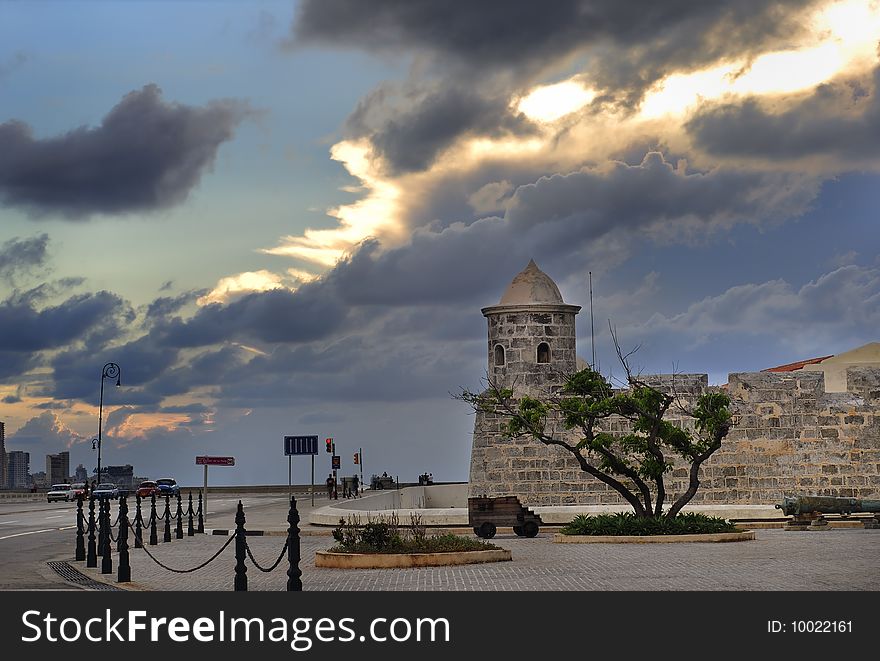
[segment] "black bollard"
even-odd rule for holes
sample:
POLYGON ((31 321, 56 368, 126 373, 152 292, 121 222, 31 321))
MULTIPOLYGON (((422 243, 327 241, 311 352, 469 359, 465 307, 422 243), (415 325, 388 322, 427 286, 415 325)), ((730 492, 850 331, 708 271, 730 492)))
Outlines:
POLYGON ((104 540, 102 548, 101 574, 111 574, 113 569, 111 553, 111 547, 110 528, 111 524, 110 515, 110 509, 109 498, 104 503, 104 540))
POLYGON ((302 572, 299 566, 301 557, 300 552, 300 531, 298 525, 300 518, 296 505, 295 497, 291 496, 290 501, 290 507, 288 517, 289 526, 288 531, 288 559, 289 567, 287 573, 288 577, 287 586, 287 591, 302 591, 302 583, 301 578, 302 572))
POLYGON ((164 533, 163 542, 172 542, 170 519, 171 521, 170 506, 170 498, 167 494, 165 497, 165 509, 163 517, 165 521, 164 533))
POLYGON ((77 497, 77 512, 76 516, 77 526, 76 538, 75 557, 75 561, 82 561, 86 559, 86 551, 84 537, 84 521, 82 495, 80 493, 77 497))
POLYGON ((142 524, 143 524, 142 520, 141 497, 136 494, 136 506, 135 529, 135 540, 134 548, 142 548, 142 524))
POLYGON ((87 549, 86 566, 90 568, 97 568, 96 540, 95 535, 95 502, 93 494, 89 500, 89 516, 88 525, 89 531, 87 549))
POLYGON ((203 492, 199 491, 198 502, 198 513, 197 518, 198 522, 197 533, 205 533, 204 524, 203 512, 202 499, 202 493, 203 492))
POLYGON ((129 560, 128 533, 129 526, 128 517, 128 509, 126 499, 123 495, 119 502, 119 514, 118 552, 119 554, 117 576, 117 582, 130 582, 131 578, 131 572, 129 560))
POLYGON ((246 574, 247 570, 245 563, 246 549, 246 544, 245 517, 241 501, 239 501, 235 521, 236 525, 235 556, 236 560, 234 586, 234 591, 248 591, 247 578, 246 574))
POLYGON ((158 545, 157 530, 157 522, 156 501, 155 494, 151 494, 151 510, 150 533, 149 545, 158 545))
POLYGON ((194 536, 193 511, 193 507, 192 494, 193 493, 189 492, 188 497, 188 515, 187 532, 187 536, 194 536))
POLYGON ((176 528, 175 533, 176 539, 183 539, 184 536, 183 531, 183 515, 181 495, 178 490, 177 497, 177 501, 176 528))
POLYGON ((98 502, 98 532, 97 555, 103 557, 104 544, 106 535, 106 533, 105 500, 101 499, 98 502))

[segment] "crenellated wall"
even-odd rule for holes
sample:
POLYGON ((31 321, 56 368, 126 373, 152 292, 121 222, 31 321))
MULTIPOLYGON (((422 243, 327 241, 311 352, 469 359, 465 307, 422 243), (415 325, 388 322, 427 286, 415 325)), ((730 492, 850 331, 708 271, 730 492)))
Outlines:
MULTIPOLYGON (((860 367, 847 369, 848 390, 844 393, 825 393, 822 372, 799 371, 782 373, 759 372, 730 374, 728 387, 736 423, 720 449, 704 464, 700 472, 701 488, 691 503, 720 504, 776 504, 784 495, 803 494, 880 498, 880 369, 860 367)), ((615 492, 585 473, 568 453, 530 439, 507 439, 500 432, 503 417, 479 412, 476 416, 468 495, 492 495, 517 494, 526 505, 586 505, 619 504, 623 502, 615 492)), ((642 378, 660 388, 678 393, 687 405, 709 389, 707 375, 661 375, 642 378)), ((686 488, 688 472, 683 463, 667 475, 668 504, 686 488)), ((625 432, 628 422, 622 419, 608 419, 606 429, 612 432, 625 432)), ((693 418, 669 415, 670 421, 693 430, 693 418)), ((558 433, 559 421, 551 421, 548 427, 558 433)))

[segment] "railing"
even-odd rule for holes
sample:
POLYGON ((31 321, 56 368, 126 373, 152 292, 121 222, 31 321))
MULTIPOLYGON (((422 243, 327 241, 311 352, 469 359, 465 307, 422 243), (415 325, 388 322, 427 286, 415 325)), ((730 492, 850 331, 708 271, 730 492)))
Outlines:
POLYGON ((101 574, 111 574, 113 570, 112 543, 116 543, 117 561, 117 583, 131 582, 131 570, 128 539, 131 531, 135 547, 143 550, 148 558, 164 570, 176 573, 192 573, 204 568, 218 558, 234 541, 236 561, 233 582, 235 591, 246 591, 248 586, 246 562, 248 558, 257 570, 268 573, 276 569, 286 555, 288 560, 287 591, 302 591, 299 519, 295 496, 290 498, 287 538, 275 562, 266 568, 258 563, 247 541, 246 519, 242 502, 238 501, 235 533, 215 552, 203 562, 191 568, 175 568, 164 563, 154 556, 149 547, 158 545, 157 521, 161 518, 164 522, 163 544, 172 542, 171 521, 176 520, 174 538, 183 539, 183 518, 187 519, 187 537, 204 532, 204 519, 202 509, 202 495, 199 491, 197 511, 193 509, 192 493, 189 494, 188 508, 185 512, 178 492, 176 513, 171 515, 170 496, 165 496, 164 512, 159 516, 156 509, 156 497, 151 495, 149 520, 144 522, 141 497, 137 495, 134 521, 129 516, 127 497, 119 497, 119 510, 115 522, 111 524, 110 499, 96 500, 93 495, 88 502, 88 519, 84 514, 82 496, 77 499, 75 560, 86 562, 86 567, 97 568, 101 556, 101 574), (144 533, 149 528, 149 538, 145 542, 144 533), (97 520, 95 515, 96 502, 98 507, 97 520), (114 537, 113 529, 118 527, 118 531, 114 537), (194 520, 198 521, 197 529, 194 520))

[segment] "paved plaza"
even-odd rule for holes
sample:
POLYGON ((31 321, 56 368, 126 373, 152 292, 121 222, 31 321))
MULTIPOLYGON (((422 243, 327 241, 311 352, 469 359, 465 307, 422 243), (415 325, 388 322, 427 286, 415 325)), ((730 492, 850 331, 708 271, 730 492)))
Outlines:
MULTIPOLYGON (((314 534, 301 537, 302 579, 305 591, 460 591, 697 590, 769 591, 796 590, 840 591, 880 589, 880 530, 852 529, 794 532, 777 529, 757 530, 755 541, 731 543, 659 544, 553 544, 552 533, 543 533, 533 540, 499 534, 492 542, 513 552, 513 561, 452 567, 404 569, 346 570, 315 568, 314 554, 333 545, 332 536, 314 534)), ((212 564, 191 574, 175 574, 159 567, 140 549, 131 550, 132 589, 155 590, 231 590, 234 582, 234 541, 212 564)), ((229 538, 223 536, 201 535, 151 547, 151 553, 168 566, 184 570, 198 565, 215 553, 229 538)), ((287 565, 286 557, 272 573, 261 573, 247 560, 249 590, 285 590, 287 565)), ((286 539, 282 536, 248 537, 254 556, 261 565, 269 566, 277 559, 286 539)), ((93 569, 85 569, 83 562, 69 562, 89 576, 114 583, 117 557, 114 551, 114 574, 103 576, 93 569)))

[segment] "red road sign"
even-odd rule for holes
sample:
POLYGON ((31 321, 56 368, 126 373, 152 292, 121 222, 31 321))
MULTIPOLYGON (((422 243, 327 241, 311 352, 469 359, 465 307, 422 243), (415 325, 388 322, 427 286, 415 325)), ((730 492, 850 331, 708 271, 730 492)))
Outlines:
POLYGON ((234 457, 228 456, 196 456, 196 465, 208 465, 231 466, 235 466, 235 461, 234 457))

